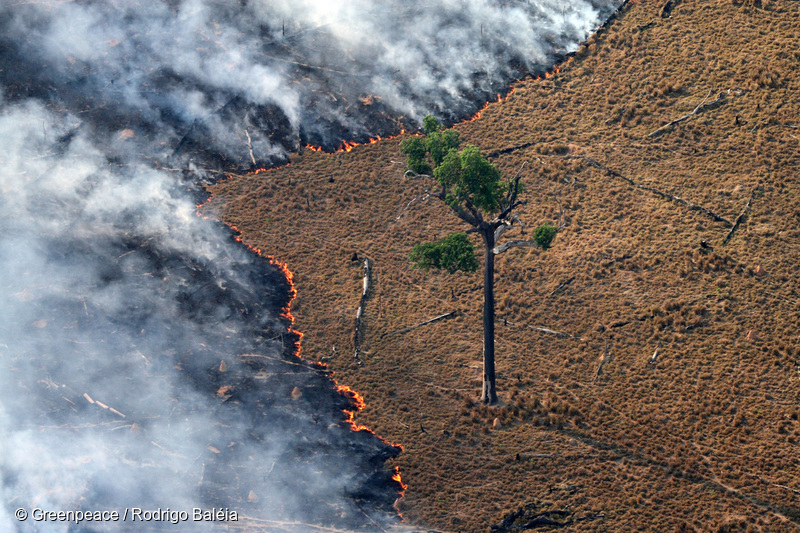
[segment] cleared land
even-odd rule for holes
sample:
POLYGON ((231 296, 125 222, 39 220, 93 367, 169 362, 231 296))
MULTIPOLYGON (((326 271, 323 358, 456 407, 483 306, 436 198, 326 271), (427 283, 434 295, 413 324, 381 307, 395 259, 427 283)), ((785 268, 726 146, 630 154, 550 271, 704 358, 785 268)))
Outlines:
POLYGON ((213 188, 214 198, 204 210, 241 229, 245 241, 287 262, 299 294, 292 308, 307 358, 327 361, 339 381, 362 393, 367 405, 355 420, 406 449, 397 460, 408 489, 400 506, 407 521, 449 531, 483 531, 527 503, 529 517, 548 511, 568 511, 545 516, 558 521, 585 518, 570 525, 570 531, 800 531, 800 282, 800 191, 798 184, 800 121, 800 2, 670 1, 668 14, 663 1, 631 2, 615 21, 548 79, 521 81, 504 101, 489 105, 476 120, 457 125, 463 139, 497 155, 493 160, 510 176, 526 160, 527 203, 520 216, 531 225, 563 218, 568 222, 549 251, 514 249, 497 260, 499 408, 477 407, 481 356, 481 276, 413 271, 406 258, 413 244, 462 228, 445 207, 433 200, 409 202, 422 195, 422 184, 404 181, 399 165, 399 138, 329 155, 306 150, 285 167, 255 175, 233 177, 213 188), (373 286, 366 306, 360 365, 353 357, 353 322, 361 298, 363 266, 352 255, 373 259, 373 286), (453 310, 457 316, 398 334, 391 333, 453 310), (560 337, 535 327, 571 334, 560 337))

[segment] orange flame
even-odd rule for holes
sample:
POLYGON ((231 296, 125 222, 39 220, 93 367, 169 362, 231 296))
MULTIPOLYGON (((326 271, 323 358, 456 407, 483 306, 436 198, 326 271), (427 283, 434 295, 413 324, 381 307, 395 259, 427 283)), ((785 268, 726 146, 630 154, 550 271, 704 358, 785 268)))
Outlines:
POLYGON ((401 474, 399 468, 400 467, 395 465, 394 468, 395 473, 393 474, 392 479, 400 484, 401 488, 403 491, 407 489, 407 484, 402 483, 401 474))
POLYGON ((344 385, 337 385, 337 390, 350 400, 355 410, 350 413, 354 413, 363 410, 366 406, 364 398, 357 392, 348 386, 344 385))
MULTIPOLYGON (((295 299, 297 292, 293 280, 293 274, 289 269, 287 265, 271 256, 264 253, 257 247, 246 243, 243 239, 241 230, 233 224, 225 223, 235 232, 234 239, 241 243, 258 256, 268 260, 270 264, 278 268, 286 278, 289 284, 289 300, 282 310, 281 316, 287 319, 293 324, 295 320, 290 311, 291 302, 295 299)), ((295 332, 301 336, 303 335, 299 332, 295 332)))
POLYGON ((364 398, 357 392, 348 386, 337 384, 337 390, 351 401, 351 409, 344 409, 343 411, 347 417, 345 421, 350 424, 353 431, 367 431, 373 433, 368 427, 356 423, 354 419, 356 413, 364 409, 366 405, 364 398))
MULTIPOLYGON (((283 273, 290 287, 290 297, 281 314, 293 324, 295 320, 290 311, 291 302, 295 299, 297 292, 293 280, 293 274, 286 264, 264 253, 258 248, 245 242, 242 236, 242 232, 234 224, 226 223, 235 233, 234 238, 260 257, 266 258, 283 273)), ((362 395, 348 386, 336 383, 337 390, 346 396, 351 402, 351 408, 342 410, 346 416, 345 421, 350 424, 352 431, 367 431, 375 436, 375 434, 371 429, 355 422, 355 414, 366 407, 366 403, 362 395)), ((400 484, 402 493, 408 486, 402 482, 399 467, 395 465, 392 479, 400 484)), ((203 218, 210 218, 199 213, 202 209, 211 203, 214 196, 210 194, 204 202, 196 205, 197 215, 203 218)), ((380 436, 376 435, 381 441, 402 451, 404 447, 389 442, 380 436)), ((343 143, 344 148, 339 150, 349 151, 359 143, 343 143)), ((256 175, 273 169, 258 168, 250 173, 256 175)), ((380 141, 381 136, 374 139, 370 139, 369 143, 374 144, 380 141)), ((323 151, 308 144, 307 147, 314 151, 323 151)), ((298 336, 298 340, 302 338, 303 334, 297 331, 292 331, 298 336)), ((300 357, 300 347, 298 342, 297 351, 297 356, 300 357)), ((327 368, 325 364, 317 363, 320 368, 327 368)), ((400 136, 406 132, 401 129, 400 136)), ((231 175, 226 179, 232 179, 231 175)))
MULTIPOLYGON (((389 140, 403 135, 406 133, 404 128, 401 128, 400 132, 396 135, 392 135, 387 137, 382 137, 379 135, 373 138, 371 138, 367 141, 362 143, 343 140, 339 148, 333 153, 346 152, 350 152, 357 146, 368 144, 376 144, 383 140, 389 140)), ((324 152, 325 150, 320 146, 316 146, 308 144, 304 147, 314 152, 324 152)))
MULTIPOLYGON (((521 83, 541 81, 543 79, 547 79, 558 74, 565 65, 571 60, 573 56, 568 56, 562 63, 555 65, 551 71, 546 72, 542 75, 536 77, 529 80, 523 80, 523 82, 521 83)), ((462 122, 472 122, 481 118, 482 112, 488 108, 493 102, 490 101, 485 103, 478 112, 477 112, 471 117, 462 122)), ((508 100, 517 89, 517 87, 512 85, 509 89, 505 96, 498 93, 496 103, 500 103, 508 100)))

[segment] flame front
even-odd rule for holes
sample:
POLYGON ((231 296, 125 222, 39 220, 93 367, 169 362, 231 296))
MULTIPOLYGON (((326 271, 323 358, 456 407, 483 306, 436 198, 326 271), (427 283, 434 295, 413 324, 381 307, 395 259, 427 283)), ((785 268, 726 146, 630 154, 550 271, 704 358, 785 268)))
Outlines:
POLYGON ((403 491, 407 489, 407 485, 402 482, 399 466, 395 465, 394 468, 394 474, 392 475, 392 479, 398 483, 400 484, 401 488, 403 491))

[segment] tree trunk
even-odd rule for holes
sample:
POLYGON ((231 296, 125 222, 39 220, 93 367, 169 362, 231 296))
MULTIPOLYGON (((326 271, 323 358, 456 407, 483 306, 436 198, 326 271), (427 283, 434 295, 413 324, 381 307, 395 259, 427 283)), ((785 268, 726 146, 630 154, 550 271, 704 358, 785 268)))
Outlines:
POLYGON ((483 380, 481 402, 487 405, 497 404, 498 399, 496 391, 495 360, 494 340, 495 334, 495 309, 493 280, 494 276, 494 261, 495 255, 493 251, 495 242, 494 235, 494 230, 491 226, 481 231, 485 246, 484 277, 484 301, 483 324, 484 336, 483 359, 483 380))

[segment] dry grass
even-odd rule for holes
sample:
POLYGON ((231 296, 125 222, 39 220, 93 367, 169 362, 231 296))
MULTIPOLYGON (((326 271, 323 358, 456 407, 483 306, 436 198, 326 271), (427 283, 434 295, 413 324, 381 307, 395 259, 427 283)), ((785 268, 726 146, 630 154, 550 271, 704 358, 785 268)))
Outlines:
POLYGON ((243 231, 245 240, 287 262, 299 294, 293 306, 306 358, 328 361, 340 381, 363 393, 367 404, 357 420, 406 449, 397 460, 409 489, 401 505, 407 520, 453 531, 482 531, 525 503, 535 502, 552 509, 571 508, 579 516, 602 512, 606 517, 574 524, 571 531, 797 531, 800 520, 800 335, 800 291, 796 270, 800 257, 798 182, 800 3, 682 0, 665 20, 659 15, 664 2, 634 1, 606 31, 595 37, 552 78, 519 83, 505 101, 488 106, 477 120, 456 126, 464 139, 489 151, 532 143, 495 160, 509 174, 528 160, 526 221, 533 224, 556 220, 561 204, 569 221, 549 252, 511 250, 497 260, 498 368, 502 408, 486 408, 473 404, 480 387, 481 329, 479 275, 425 273, 411 269, 406 257, 414 243, 442 236, 460 225, 435 201, 406 205, 422 191, 389 162, 398 158, 399 139, 329 155, 305 151, 286 167, 216 185, 210 209, 243 231), (375 260, 375 290, 367 305, 363 365, 353 362, 352 328, 361 290, 362 265, 351 260, 352 252, 375 260), (627 183, 587 163, 584 155, 643 185, 663 190, 734 220, 752 196, 752 208, 726 246, 727 225, 627 183), (647 134, 694 109, 708 93, 726 92, 722 105, 698 114, 653 138, 647 134), (398 336, 387 333, 455 309, 460 315, 398 336), (558 338, 527 327, 540 326, 572 334, 580 339, 558 338), (593 382, 606 341, 612 359, 593 382), (699 245, 704 239, 715 249, 707 254, 699 245), (656 365, 647 361, 660 345, 656 365), (573 281, 552 295, 554 289, 573 276, 573 281))

